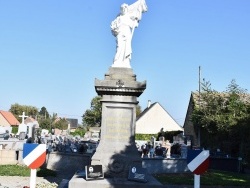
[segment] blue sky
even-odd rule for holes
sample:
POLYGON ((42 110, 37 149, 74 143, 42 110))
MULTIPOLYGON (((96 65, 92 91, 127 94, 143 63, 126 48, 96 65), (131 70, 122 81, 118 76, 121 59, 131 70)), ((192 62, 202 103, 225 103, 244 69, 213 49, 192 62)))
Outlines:
MULTIPOLYGON (((95 0, 90 1, 76 0, 44 0, 40 1, 26 0, 0 0, 0 81, 1 89, 0 110, 9 110, 11 104, 30 105, 39 108, 45 106, 50 113, 56 113, 60 116, 70 118, 77 118, 81 121, 81 117, 85 110, 90 108, 90 100, 97 95, 94 88, 94 78, 104 79, 104 75, 112 64, 115 51, 115 39, 110 30, 110 24, 119 12, 119 8, 122 3, 132 4, 133 0, 117 0, 113 1, 95 0)), ((198 90, 199 66, 201 66, 201 77, 211 82, 212 88, 218 91, 224 91, 233 78, 240 87, 249 90, 250 86, 249 74, 250 70, 250 0, 147 0, 148 10, 143 16, 138 28, 135 30, 132 45, 133 52, 131 66, 139 81, 147 80, 147 87, 145 91, 138 99, 142 109, 146 108, 148 99, 152 102, 159 102, 179 124, 183 125, 191 92, 198 90)))

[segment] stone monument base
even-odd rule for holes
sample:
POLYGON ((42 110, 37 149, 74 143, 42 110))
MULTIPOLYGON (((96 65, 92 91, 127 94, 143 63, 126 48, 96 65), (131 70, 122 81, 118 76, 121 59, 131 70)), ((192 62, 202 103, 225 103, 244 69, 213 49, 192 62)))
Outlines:
POLYGON ((161 188, 165 187, 152 176, 150 175, 147 176, 148 181, 147 183, 143 183, 131 181, 126 180, 128 179, 120 178, 109 178, 111 179, 106 178, 101 180, 94 180, 86 181, 83 176, 78 175, 74 175, 70 181, 69 180, 68 188, 83 188, 81 187, 88 188, 132 188, 161 188))

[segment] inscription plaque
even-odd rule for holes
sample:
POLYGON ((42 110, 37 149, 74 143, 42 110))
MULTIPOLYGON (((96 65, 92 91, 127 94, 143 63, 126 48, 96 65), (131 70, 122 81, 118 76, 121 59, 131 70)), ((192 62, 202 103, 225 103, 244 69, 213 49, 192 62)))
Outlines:
POLYGON ((132 132, 132 125, 131 127, 132 121, 132 108, 107 108, 107 115, 105 124, 106 126, 105 134, 104 136, 105 140, 109 140, 113 142, 114 140, 117 142, 128 142, 132 132))
POLYGON ((128 180, 133 181, 142 182, 144 183, 148 182, 147 177, 147 170, 144 168, 136 166, 130 166, 129 171, 128 180))
POLYGON ((86 180, 93 180, 104 179, 103 168, 102 170, 102 165, 88 165, 90 166, 85 166, 86 180))

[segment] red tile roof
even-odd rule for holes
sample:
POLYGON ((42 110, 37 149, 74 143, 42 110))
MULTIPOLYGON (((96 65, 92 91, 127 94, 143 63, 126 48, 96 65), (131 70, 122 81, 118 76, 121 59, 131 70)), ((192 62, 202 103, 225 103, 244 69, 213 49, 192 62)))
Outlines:
POLYGON ((0 115, 2 115, 10 125, 17 126, 20 124, 20 123, 11 112, 5 111, 0 110, 0 115))

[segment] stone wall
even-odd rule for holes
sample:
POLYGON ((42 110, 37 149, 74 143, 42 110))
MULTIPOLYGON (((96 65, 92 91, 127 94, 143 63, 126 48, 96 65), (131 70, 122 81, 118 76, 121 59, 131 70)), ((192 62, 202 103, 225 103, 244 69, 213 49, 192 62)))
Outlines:
POLYGON ((184 134, 186 137, 187 138, 191 139, 192 145, 193 146, 199 146, 198 139, 194 129, 194 126, 191 120, 192 116, 192 114, 194 106, 194 103, 193 92, 190 97, 190 99, 187 111, 185 120, 184 124, 183 128, 184 126, 184 134))
POLYGON ((84 170, 86 165, 89 165, 91 161, 91 156, 89 155, 80 154, 72 153, 66 153, 52 152, 48 154, 47 155, 46 163, 44 165, 49 169, 59 171, 65 171, 63 170, 69 171, 73 171, 75 172, 79 170, 84 170))
POLYGON ((16 151, 14 150, 0 150, 0 165, 13 165, 18 163, 17 158, 16 151))
MULTIPOLYGON (((48 153, 46 164, 45 164, 48 169, 50 169, 58 171, 67 171, 75 172, 79 170, 84 170, 85 165, 89 165, 90 164, 91 156, 83 155, 84 154, 63 153, 53 152, 49 154, 48 153)), ((151 158, 153 159, 147 158, 142 158, 142 166, 143 168, 147 168, 147 170, 149 174, 160 173, 168 173, 189 172, 188 168, 187 167, 186 159, 163 159, 151 158)))
MULTIPOLYGON (((52 152, 47 154, 45 163, 44 163, 43 167, 45 167, 48 169, 54 170, 57 171, 66 171, 71 173, 76 171, 85 169, 85 165, 89 165, 91 160, 91 155, 72 153, 66 153, 56 152, 52 152)), ((22 157, 23 153, 22 151, 19 151, 18 158, 18 163, 24 165, 22 157)))
POLYGON ((190 172, 187 166, 187 162, 186 159, 166 159, 148 158, 143 158, 142 164, 143 168, 146 168, 149 174, 164 173, 179 173, 190 172))
MULTIPOLYGON (((89 155, 80 154, 72 153, 66 153, 52 152, 47 154, 46 161, 43 166, 49 169, 62 172, 64 171, 68 173, 74 174, 76 171, 85 169, 85 165, 89 165, 91 161, 91 156, 89 155)), ((147 170, 149 174, 161 173, 174 173, 189 172, 188 168, 187 167, 186 159, 168 159, 146 158, 142 158, 142 166, 143 168, 147 168, 147 170)), ((12 150, 1 150, 0 153, 0 163, 1 165, 6 164, 20 164, 24 165, 22 158, 23 152, 19 150, 18 156, 18 160, 17 158, 16 151, 12 150)))

